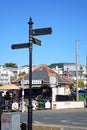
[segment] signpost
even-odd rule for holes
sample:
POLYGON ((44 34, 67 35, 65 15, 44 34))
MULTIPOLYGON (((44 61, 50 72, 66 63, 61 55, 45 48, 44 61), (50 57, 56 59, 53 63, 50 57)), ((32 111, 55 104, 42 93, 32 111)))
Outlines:
POLYGON ((39 45, 41 45, 41 41, 35 38, 32 37, 35 36, 40 35, 44 35, 51 34, 52 33, 52 29, 50 28, 44 28, 36 29, 32 29, 33 21, 32 23, 32 19, 31 17, 28 23, 29 25, 29 43, 14 44, 10 47, 13 49, 28 48, 29 48, 29 95, 28 100, 29 98, 28 114, 28 130, 32 130, 32 47, 33 43, 39 45))
POLYGON ((24 43, 20 44, 14 44, 10 47, 13 49, 17 49, 24 48, 29 48, 29 43, 24 43))
POLYGON ((39 45, 40 46, 41 45, 41 41, 35 38, 33 38, 33 43, 39 45))
POLYGON ((49 28, 45 28, 35 29, 32 30, 32 34, 33 36, 44 35, 51 34, 52 32, 52 30, 50 26, 49 28))
POLYGON ((2 110, 2 92, 0 92, 0 130, 1 130, 1 122, 2 110))

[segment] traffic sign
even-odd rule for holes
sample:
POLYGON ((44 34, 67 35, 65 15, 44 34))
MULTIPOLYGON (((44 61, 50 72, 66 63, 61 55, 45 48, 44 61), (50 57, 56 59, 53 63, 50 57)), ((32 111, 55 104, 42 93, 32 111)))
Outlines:
POLYGON ((41 35, 45 35, 53 33, 52 32, 52 30, 50 26, 49 28, 45 28, 35 29, 32 30, 32 35, 34 36, 41 35))
POLYGON ((17 49, 24 48, 29 48, 29 43, 24 43, 20 44, 14 44, 10 47, 13 49, 17 49))
POLYGON ((38 45, 41 46, 41 41, 35 38, 33 38, 33 43, 38 45))

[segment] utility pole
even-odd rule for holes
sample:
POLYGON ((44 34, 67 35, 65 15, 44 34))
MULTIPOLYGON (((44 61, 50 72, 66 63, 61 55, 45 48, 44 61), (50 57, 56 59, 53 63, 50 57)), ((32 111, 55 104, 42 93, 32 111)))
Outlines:
POLYGON ((76 39, 76 101, 78 101, 78 41, 76 39))

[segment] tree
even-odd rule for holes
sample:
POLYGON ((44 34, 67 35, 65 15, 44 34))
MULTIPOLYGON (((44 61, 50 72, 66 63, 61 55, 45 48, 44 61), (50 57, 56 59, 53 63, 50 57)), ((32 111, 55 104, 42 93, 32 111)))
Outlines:
POLYGON ((12 62, 8 63, 5 63, 5 66, 8 67, 17 68, 17 67, 16 63, 10 63, 12 62))
POLYGON ((71 91, 75 91, 75 87, 72 83, 72 85, 70 85, 70 89, 71 91))
POLYGON ((19 77, 25 75, 27 73, 25 72, 20 72, 19 75, 19 77))
POLYGON ((3 84, 0 83, 0 88, 3 84))
POLYGON ((84 87, 84 81, 80 79, 79 81, 78 79, 78 86, 80 87, 84 87))

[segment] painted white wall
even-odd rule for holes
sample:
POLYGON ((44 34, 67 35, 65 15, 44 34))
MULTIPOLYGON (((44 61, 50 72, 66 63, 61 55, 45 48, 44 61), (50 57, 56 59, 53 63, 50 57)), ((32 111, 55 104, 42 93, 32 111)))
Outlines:
POLYGON ((58 95, 64 95, 64 87, 58 87, 58 95))
POLYGON ((56 101, 57 89, 57 87, 53 87, 52 90, 52 101, 56 101))
POLYGON ((85 101, 64 101, 60 102, 52 102, 52 109, 57 109, 55 110, 60 109, 74 108, 84 108, 85 107, 84 102, 85 101))

